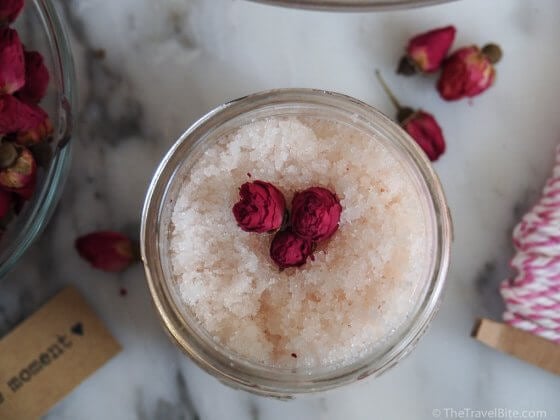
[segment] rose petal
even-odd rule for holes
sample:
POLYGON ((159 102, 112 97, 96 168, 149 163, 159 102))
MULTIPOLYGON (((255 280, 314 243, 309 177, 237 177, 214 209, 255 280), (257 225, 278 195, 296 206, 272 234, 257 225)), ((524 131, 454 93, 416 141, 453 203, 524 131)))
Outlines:
POLYGON ((49 118, 47 114, 44 114, 44 119, 40 122, 34 127, 24 131, 19 131, 16 137, 16 143, 25 146, 29 146, 36 145, 42 142, 48 142, 52 137, 53 131, 53 127, 49 118))
POLYGON ((7 27, 0 27, 0 94, 12 94, 25 85, 25 69, 23 47, 16 31, 7 27))
POLYGON ((429 31, 416 36, 411 39, 407 47, 407 56, 415 63, 417 68, 422 71, 428 73, 437 71, 445 58, 454 40, 456 31, 455 26, 449 26, 429 31))
POLYGON ((45 67, 43 56, 38 52, 34 51, 26 52, 24 53, 25 61, 25 85, 17 92, 17 96, 21 99, 28 102, 39 103, 44 96, 49 82, 50 75, 46 66, 45 67))
POLYGON ((35 129, 45 122, 45 119, 48 118, 48 114, 38 106, 34 104, 28 104, 10 95, 4 95, 0 97, 0 135, 22 132, 26 132, 35 129))
POLYGON ((0 3, 0 24, 5 24, 12 23, 17 17, 23 8, 24 4, 24 0, 2 0, 0 3))

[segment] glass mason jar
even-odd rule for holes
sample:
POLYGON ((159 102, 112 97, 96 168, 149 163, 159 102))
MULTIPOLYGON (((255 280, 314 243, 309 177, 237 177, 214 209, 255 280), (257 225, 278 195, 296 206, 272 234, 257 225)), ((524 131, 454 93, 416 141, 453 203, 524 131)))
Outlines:
POLYGON ((444 194, 439 181, 424 153, 401 127, 372 107, 351 97, 325 91, 305 89, 282 89, 253 94, 217 107, 192 125, 177 141, 161 162, 149 187, 143 210, 141 232, 141 250, 149 287, 157 310, 167 331, 179 347, 203 369, 228 385, 263 395, 286 398, 305 393, 321 391, 359 380, 371 375, 378 375, 394 365, 412 350, 436 313, 447 273, 451 238, 451 222, 444 194), (170 261, 168 257, 170 220, 174 200, 183 179, 181 175, 215 139, 248 123, 263 117, 311 116, 347 124, 374 136, 393 152, 410 175, 423 202, 430 250, 428 255, 431 260, 424 278, 417 279, 423 288, 417 303, 402 326, 387 339, 382 347, 347 366, 332 368, 302 369, 272 368, 243 358, 213 340, 178 296, 174 287, 170 261))

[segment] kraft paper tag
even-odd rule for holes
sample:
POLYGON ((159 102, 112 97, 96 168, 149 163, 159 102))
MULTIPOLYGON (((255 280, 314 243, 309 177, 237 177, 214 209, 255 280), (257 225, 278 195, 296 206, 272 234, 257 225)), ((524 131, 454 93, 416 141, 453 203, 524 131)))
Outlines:
POLYGON ((78 385, 120 351, 121 348, 76 289, 70 287, 64 289, 0 341, 0 419, 11 420, 36 419, 47 411, 78 385))
POLYGON ((560 345, 553 342, 505 324, 483 318, 477 321, 473 330, 472 336, 481 342, 493 348, 513 356, 556 374, 560 375, 560 345))

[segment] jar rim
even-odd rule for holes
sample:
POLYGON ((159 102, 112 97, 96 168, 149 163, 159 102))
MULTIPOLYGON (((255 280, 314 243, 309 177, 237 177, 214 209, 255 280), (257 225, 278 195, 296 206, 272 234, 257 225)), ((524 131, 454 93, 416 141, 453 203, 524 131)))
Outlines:
POLYGON ((392 366, 411 351, 437 311, 448 267, 451 237, 451 221, 443 190, 438 178, 422 150, 416 144, 400 127, 376 109, 352 97, 324 90, 306 89, 275 89, 246 96, 216 107, 197 121, 179 137, 160 163, 149 186, 143 208, 140 241, 142 258, 151 295, 157 311, 167 331, 179 347, 204 370, 232 386, 263 395, 285 398, 297 394, 322 391, 364 378, 372 374, 379 374, 392 366), (223 357, 214 350, 200 345, 191 326, 189 326, 174 302, 164 271, 160 250, 160 230, 162 213, 171 182, 179 169, 187 151, 195 147, 205 134, 235 118, 266 107, 293 106, 303 103, 312 106, 329 106, 359 118, 365 118, 372 127, 383 127, 408 157, 421 175, 431 200, 435 218, 436 241, 433 265, 422 302, 400 339, 377 359, 377 363, 357 364, 333 369, 329 372, 303 380, 295 380, 289 376, 263 374, 258 368, 232 363, 232 358, 223 357))
POLYGON ((456 0, 295 0, 250 0, 257 3, 262 3, 277 6, 301 9, 328 11, 348 12, 375 11, 402 9, 414 7, 421 7, 450 2, 456 0))

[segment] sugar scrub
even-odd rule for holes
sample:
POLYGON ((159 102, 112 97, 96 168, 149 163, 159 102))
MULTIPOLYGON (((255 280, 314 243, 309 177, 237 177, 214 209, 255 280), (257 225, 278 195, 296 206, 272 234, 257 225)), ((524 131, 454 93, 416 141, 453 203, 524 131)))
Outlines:
POLYGON ((314 368, 347 365, 377 349, 405 322, 425 292, 425 279, 431 263, 425 200, 421 197, 410 174, 387 147, 371 136, 344 124, 324 119, 287 117, 257 120, 214 142, 192 166, 184 168, 170 221, 169 254, 177 300, 198 319, 201 325, 215 341, 248 360, 269 366, 314 368), (320 244, 311 259, 302 267, 279 270, 269 257, 270 235, 243 232, 237 225, 230 209, 239 200, 238 187, 251 179, 271 182, 283 192, 289 205, 295 192, 313 185, 324 186, 337 194, 343 209, 338 230, 326 245, 320 244))

